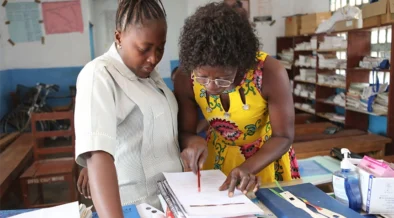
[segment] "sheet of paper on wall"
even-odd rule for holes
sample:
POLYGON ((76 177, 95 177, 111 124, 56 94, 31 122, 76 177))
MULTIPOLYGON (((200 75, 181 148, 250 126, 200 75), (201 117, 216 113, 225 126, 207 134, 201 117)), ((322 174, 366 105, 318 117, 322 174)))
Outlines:
POLYGON ((258 12, 257 16, 272 16, 272 0, 258 0, 258 12))
POLYGON ((40 18, 39 9, 39 4, 32 2, 9 2, 6 6, 6 10, 7 20, 11 22, 8 25, 7 24, 10 38, 14 43, 33 42, 37 41, 41 41, 41 37, 43 36, 41 26, 39 22, 40 18))
POLYGON ((42 2, 42 11, 44 23, 45 30, 46 34, 59 34, 77 32, 83 33, 84 29, 84 26, 82 13, 81 4, 80 0, 75 0, 73 1, 46 2, 42 2))
POLYGON ((42 209, 13 216, 10 218, 55 218, 53 217, 60 218, 80 218, 79 207, 79 206, 78 202, 72 202, 74 203, 70 203, 58 206, 42 209))
POLYGON ((228 191, 219 191, 218 189, 226 179, 226 176, 219 170, 209 170, 207 171, 201 171, 201 192, 198 192, 196 175, 191 172, 175 173, 164 173, 167 182, 172 191, 185 212, 187 217, 228 217, 253 216, 257 214, 262 215, 265 213, 247 197, 237 190, 235 192, 233 197, 228 197, 228 191))

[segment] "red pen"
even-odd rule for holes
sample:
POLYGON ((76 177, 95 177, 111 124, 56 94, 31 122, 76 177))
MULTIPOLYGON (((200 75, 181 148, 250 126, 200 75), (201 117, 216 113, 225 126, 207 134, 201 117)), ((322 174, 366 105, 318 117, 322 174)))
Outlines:
POLYGON ((201 192, 200 180, 201 174, 200 173, 200 169, 198 168, 197 176, 198 182, 198 192, 201 192))

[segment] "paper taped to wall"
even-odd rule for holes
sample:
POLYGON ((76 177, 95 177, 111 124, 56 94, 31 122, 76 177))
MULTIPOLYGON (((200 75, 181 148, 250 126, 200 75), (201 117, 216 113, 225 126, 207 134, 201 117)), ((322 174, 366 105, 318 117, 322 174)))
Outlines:
POLYGON ((34 2, 13 2, 6 5, 6 10, 7 18, 10 23, 8 26, 9 35, 13 42, 18 43, 25 42, 29 42, 40 41, 43 34, 42 35, 41 25, 37 22, 40 20, 39 9, 38 4, 34 2))
POLYGON ((79 0, 72 1, 50 2, 42 2, 42 10, 45 29, 46 34, 56 34, 78 32, 83 32, 84 30, 83 18, 82 14, 81 3, 79 0))

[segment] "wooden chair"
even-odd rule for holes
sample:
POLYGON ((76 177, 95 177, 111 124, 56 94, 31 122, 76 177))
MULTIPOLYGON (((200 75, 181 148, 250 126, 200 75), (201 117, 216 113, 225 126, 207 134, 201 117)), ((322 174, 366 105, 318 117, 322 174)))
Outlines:
POLYGON ((44 204, 43 199, 42 185, 52 183, 68 183, 68 188, 69 202, 78 200, 78 196, 76 188, 76 182, 78 173, 74 158, 75 142, 73 111, 68 111, 66 112, 34 113, 32 113, 31 121, 32 125, 32 132, 34 139, 34 145, 33 149, 34 157, 34 162, 23 174, 20 178, 20 183, 24 201, 25 208, 36 208, 53 206, 66 203, 64 202, 44 204), (70 120, 70 128, 67 130, 45 131, 37 131, 37 122, 45 122, 52 121, 55 120, 70 120), (43 142, 45 138, 56 137, 65 137, 71 137, 71 145, 59 146, 43 147, 43 142), (30 202, 29 195, 29 185, 33 184, 38 185, 38 200, 39 200, 38 204, 34 202, 30 202), (44 158, 50 156, 68 155, 67 157, 55 158, 44 158))

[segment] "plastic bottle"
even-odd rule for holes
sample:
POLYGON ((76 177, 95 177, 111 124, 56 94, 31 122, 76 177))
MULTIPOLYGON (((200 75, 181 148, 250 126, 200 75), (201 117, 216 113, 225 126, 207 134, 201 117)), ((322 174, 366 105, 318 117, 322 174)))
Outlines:
POLYGON ((341 170, 334 172, 333 177, 333 187, 336 199, 341 202, 345 204, 350 208, 360 213, 362 205, 362 201, 359 182, 359 175, 355 170, 355 166, 349 162, 349 159, 348 159, 350 152, 348 149, 342 147, 341 152, 344 156, 343 160, 341 162, 341 170))

